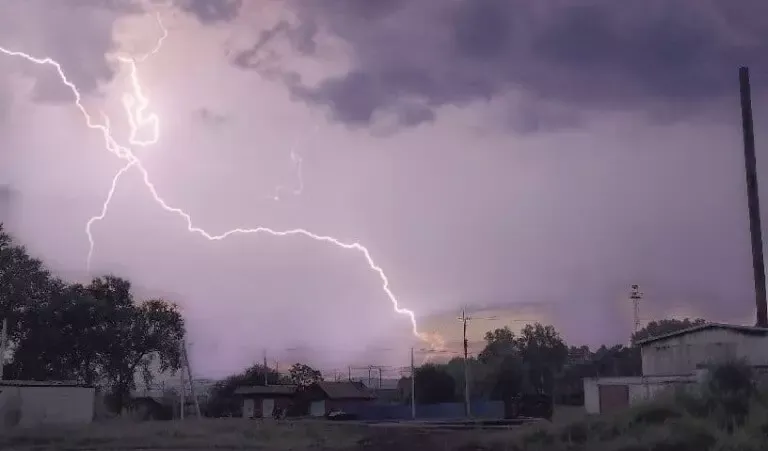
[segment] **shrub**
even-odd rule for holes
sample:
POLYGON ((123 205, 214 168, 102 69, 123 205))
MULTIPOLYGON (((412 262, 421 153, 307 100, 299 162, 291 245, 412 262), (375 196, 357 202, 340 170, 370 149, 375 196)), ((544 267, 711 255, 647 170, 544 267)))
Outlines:
POLYGON ((714 367, 706 378, 702 395, 709 414, 717 422, 718 426, 733 432, 735 428, 743 425, 749 413, 750 406, 756 398, 757 391, 751 366, 742 361, 734 361, 714 367))

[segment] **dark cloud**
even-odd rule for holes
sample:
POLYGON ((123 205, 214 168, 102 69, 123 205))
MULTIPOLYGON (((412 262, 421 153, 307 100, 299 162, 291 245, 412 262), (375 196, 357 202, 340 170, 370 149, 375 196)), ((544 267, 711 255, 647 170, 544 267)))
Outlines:
MULTIPOLYGON (((40 58, 49 57, 59 62, 70 80, 84 93, 91 94, 98 91, 99 87, 113 78, 115 66, 105 56, 116 48, 113 39, 113 23, 123 15, 143 12, 136 2, 128 0, 104 0, 100 1, 68 0, 53 2, 38 0, 21 2, 3 2, 0 6, 0 46, 13 51, 22 51, 40 58)), ((38 102, 71 102, 71 91, 61 83, 58 74, 52 69, 44 71, 18 59, 19 67, 35 79, 33 97, 38 102)))
POLYGON ((175 5, 180 9, 197 17, 200 22, 204 24, 210 24, 230 21, 237 17, 243 4, 243 0, 175 0, 175 5))
MULTIPOLYGON (((640 109, 655 113, 673 104, 677 117, 734 91, 737 66, 750 65, 758 88, 768 84, 768 3, 763 0, 651 0, 640 2, 597 0, 532 2, 525 0, 388 0, 376 1, 338 0, 323 1, 297 0, 292 3, 299 21, 290 27, 284 22, 264 33, 258 44, 234 59, 235 65, 259 70, 263 68, 243 63, 278 35, 286 36, 300 54, 311 55, 315 46, 307 43, 326 35, 343 40, 351 55, 351 67, 347 74, 333 76, 313 86, 302 84, 296 76, 284 77, 296 96, 310 103, 329 106, 338 120, 353 124, 369 124, 379 111, 398 114, 407 126, 434 117, 424 111, 447 105, 461 105, 496 98, 510 92, 521 92, 533 99, 544 99, 578 111, 584 109, 640 109), (413 114, 415 104, 421 107, 413 114)), ((514 114, 525 130, 574 123, 573 114, 541 108, 514 114)))

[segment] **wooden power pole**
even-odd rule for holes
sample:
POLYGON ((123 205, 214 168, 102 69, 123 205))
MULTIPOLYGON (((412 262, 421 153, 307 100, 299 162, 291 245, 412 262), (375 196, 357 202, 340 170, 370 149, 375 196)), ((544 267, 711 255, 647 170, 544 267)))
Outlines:
POLYGON ((768 327, 768 303, 766 299, 766 283, 761 224, 755 148, 755 140, 754 136, 749 71, 747 67, 741 67, 739 71, 740 91, 743 133, 748 208, 753 268, 756 302, 756 327, 768 327))

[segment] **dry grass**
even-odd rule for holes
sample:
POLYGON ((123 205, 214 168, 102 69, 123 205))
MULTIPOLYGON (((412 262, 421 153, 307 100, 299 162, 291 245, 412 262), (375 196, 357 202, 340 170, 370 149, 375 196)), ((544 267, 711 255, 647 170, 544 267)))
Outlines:
POLYGON ((97 423, 88 426, 9 430, 0 435, 0 449, 23 450, 197 450, 232 449, 269 450, 384 451, 441 451, 486 449, 484 444, 490 446, 490 442, 508 441, 514 431, 482 431, 472 430, 462 431, 428 430, 415 427, 381 427, 371 428, 365 425, 306 420, 275 422, 270 420, 212 419, 197 420, 189 419, 182 422, 137 422, 116 420, 97 423))
POLYGON ((0 449, 27 450, 55 449, 60 450, 139 450, 184 449, 253 449, 286 450, 319 449, 354 449, 359 441, 364 439, 364 431, 358 426, 337 425, 320 422, 287 422, 278 424, 271 421, 253 421, 236 419, 202 420, 189 419, 184 421, 168 422, 137 422, 116 420, 77 427, 51 427, 36 429, 20 429, 5 431, 0 438, 0 449))

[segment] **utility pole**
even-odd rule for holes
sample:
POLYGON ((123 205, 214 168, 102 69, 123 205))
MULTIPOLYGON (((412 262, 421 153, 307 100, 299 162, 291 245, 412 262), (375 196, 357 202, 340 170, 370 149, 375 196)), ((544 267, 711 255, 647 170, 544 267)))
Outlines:
MULTIPOLYGON (((185 382, 184 371, 183 366, 180 372, 180 388, 179 392, 180 400, 180 420, 184 420, 185 414, 185 403, 186 405, 185 394, 186 389, 185 382)), ((180 344, 181 349, 180 350, 181 357, 183 358, 185 352, 183 340, 180 344)))
POLYGON ((462 309, 462 316, 458 318, 463 324, 463 342, 464 364, 464 375, 465 379, 464 384, 464 393, 465 413, 466 417, 471 417, 470 396, 469 371, 468 353, 467 324, 470 318, 466 314, 466 309, 462 309))
POLYGON ((198 419, 202 419, 201 411, 198 398, 196 394, 194 384, 194 380, 191 369, 191 365, 189 361, 187 349, 185 340, 182 341, 183 351, 183 360, 186 367, 190 385, 190 393, 193 399, 195 410, 196 415, 198 419))
POLYGON ((740 91, 746 178, 748 207, 754 280, 756 301, 756 327, 768 327, 768 303, 766 299, 766 283, 761 224, 758 184, 756 165, 755 143, 751 99, 751 92, 749 76, 749 71, 747 67, 741 67, 739 71, 740 91))
POLYGON ((634 315, 633 313, 634 327, 634 334, 636 334, 640 329, 641 324, 639 312, 639 304, 644 294, 639 290, 639 285, 633 284, 630 291, 630 299, 633 303, 634 315))
POLYGON ((268 376, 269 370, 267 362, 267 353, 266 349, 264 349, 263 354, 263 360, 264 380, 264 385, 267 386, 269 385, 268 376))
POLYGON ((467 325, 470 320, 495 320, 499 318, 495 316, 480 318, 467 316, 466 309, 465 307, 461 312, 461 316, 457 319, 462 322, 463 328, 463 343, 464 365, 464 370, 465 382, 464 393, 465 413, 467 417, 471 417, 470 394, 470 375, 468 346, 467 331, 467 325))
POLYGON ((412 346, 411 351, 411 357, 410 361, 411 373, 411 411, 412 419, 415 420, 416 416, 416 412, 415 395, 416 397, 415 388, 415 376, 414 349, 412 346))

